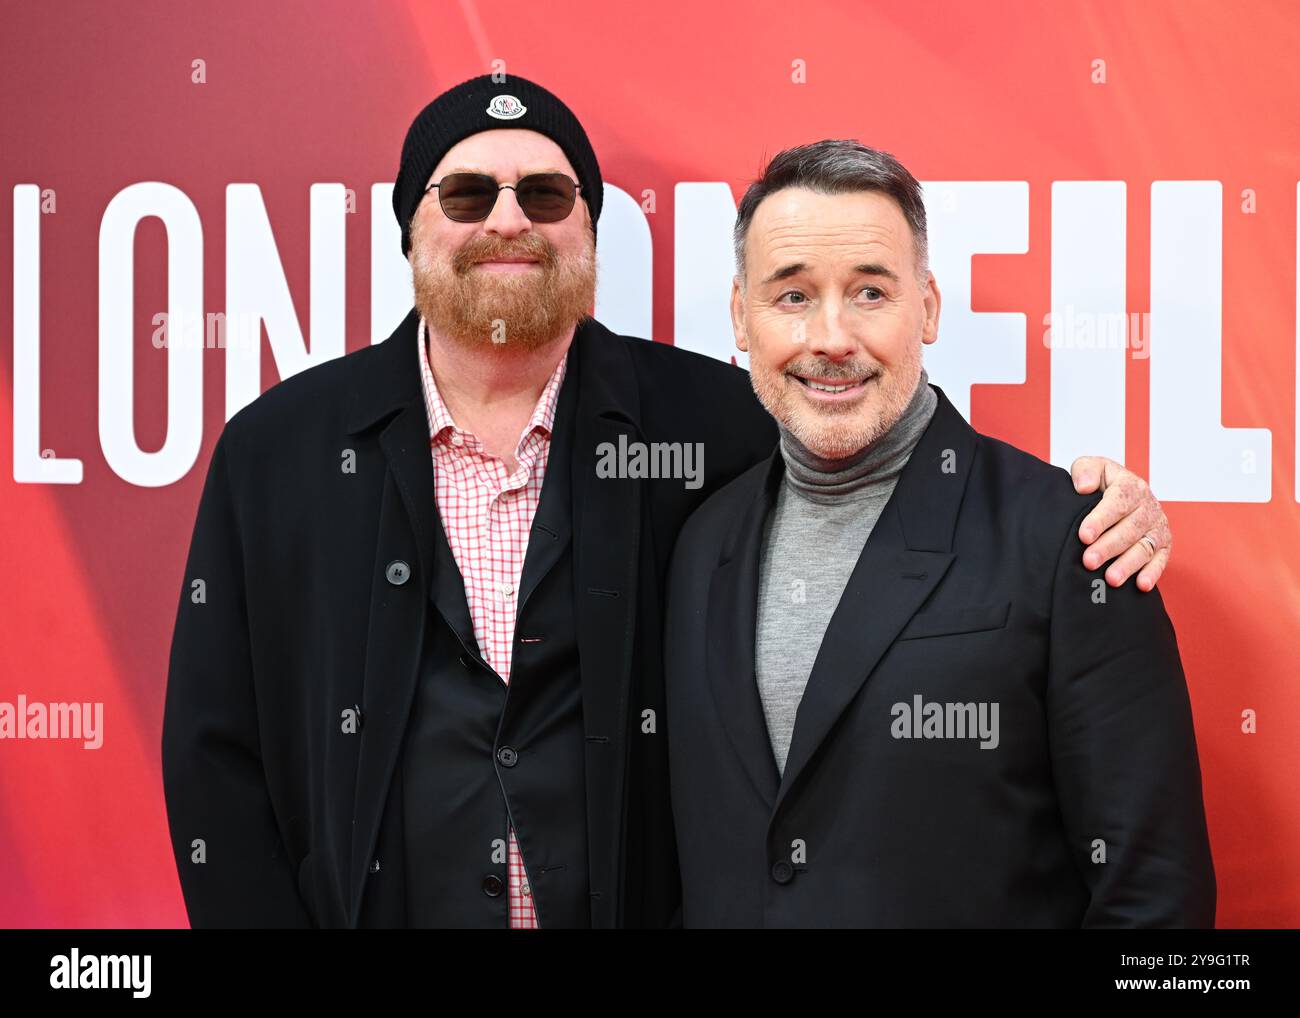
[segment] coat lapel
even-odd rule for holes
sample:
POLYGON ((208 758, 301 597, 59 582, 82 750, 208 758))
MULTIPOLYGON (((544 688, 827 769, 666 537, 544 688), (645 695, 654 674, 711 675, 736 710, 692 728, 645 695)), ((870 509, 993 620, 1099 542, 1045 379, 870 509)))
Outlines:
POLYGON ((539 503, 532 523, 521 576, 518 604, 521 615, 529 596, 560 558, 572 535, 572 491, 571 482, 574 422, 578 387, 575 349, 571 344, 564 381, 557 398, 556 410, 539 503))
POLYGON ((428 419, 422 393, 416 347, 418 318, 414 308, 389 338, 356 364, 357 377, 348 414, 348 433, 354 435, 372 428, 382 428, 378 440, 386 466, 371 584, 364 684, 364 730, 357 770, 350 841, 350 921, 355 927, 384 807, 417 684, 430 597, 470 653, 478 654, 462 583, 438 517, 435 502, 428 419), (417 584, 416 596, 408 596, 387 579, 387 564, 399 558, 414 567, 407 584, 417 584))
POLYGON ((707 624, 707 673, 718 719, 755 788, 769 809, 773 807, 780 777, 774 757, 757 686, 755 663, 756 616, 763 531, 766 519, 774 507, 777 489, 783 475, 783 463, 778 448, 772 455, 747 510, 713 574, 710 585, 707 624))
POLYGON ((978 443, 978 434, 965 422, 936 385, 938 403, 933 417, 901 474, 894 491, 864 547, 829 623, 798 709, 789 753, 776 801, 774 816, 825 738, 898 635, 939 584, 955 557, 951 550, 956 519, 978 443))
POLYGON ((588 846, 593 926, 608 927, 620 922, 624 816, 624 796, 632 658, 637 625, 643 489, 641 480, 623 477, 597 478, 598 449, 605 443, 640 440, 640 406, 634 366, 622 340, 591 319, 584 319, 574 337, 576 377, 566 377, 565 386, 573 385, 577 395, 571 482, 575 585, 575 604, 581 672, 587 795, 588 846))

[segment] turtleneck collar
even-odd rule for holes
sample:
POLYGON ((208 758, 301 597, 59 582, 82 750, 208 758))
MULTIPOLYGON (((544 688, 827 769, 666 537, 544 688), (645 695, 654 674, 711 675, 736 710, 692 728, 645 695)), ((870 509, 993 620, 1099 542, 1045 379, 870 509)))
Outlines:
POLYGON ((815 502, 836 501, 846 497, 866 497, 878 484, 891 483, 896 479, 927 426, 937 405, 937 397, 929 385, 926 371, 922 367, 916 390, 899 420, 875 442, 842 459, 826 459, 810 451, 780 424, 780 450, 785 466, 784 484, 801 496, 815 502))

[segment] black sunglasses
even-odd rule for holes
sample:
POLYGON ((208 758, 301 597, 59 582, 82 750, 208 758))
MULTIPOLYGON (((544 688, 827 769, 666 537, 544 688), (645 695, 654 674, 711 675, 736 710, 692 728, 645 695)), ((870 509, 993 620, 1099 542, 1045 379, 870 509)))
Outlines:
POLYGON ((579 184, 563 173, 535 173, 524 176, 514 185, 500 184, 488 174, 469 172, 458 172, 445 175, 438 183, 429 185, 425 193, 437 188, 441 208, 448 218, 458 222, 479 222, 487 219, 495 205, 501 189, 510 188, 515 191, 518 204, 527 218, 537 223, 554 223, 566 219, 573 209, 579 184))

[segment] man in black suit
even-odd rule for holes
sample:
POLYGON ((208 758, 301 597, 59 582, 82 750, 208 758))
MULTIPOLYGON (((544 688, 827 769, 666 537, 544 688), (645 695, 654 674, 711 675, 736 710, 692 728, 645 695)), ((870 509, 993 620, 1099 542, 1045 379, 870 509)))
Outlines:
MULTIPOLYGON (((392 200, 415 281, 415 307, 387 340, 283 380, 229 420, 211 456, 182 585, 171 652, 162 743, 163 780, 175 859, 192 926, 616 927, 672 925, 680 900, 663 729, 662 600, 669 555, 682 523, 707 495, 769 454, 778 436, 741 370, 684 350, 612 333, 588 315, 595 296, 595 230, 604 190, 596 157, 577 118, 556 96, 524 78, 481 76, 450 89, 418 114, 408 133, 392 200), (686 476, 662 478, 661 463, 677 464, 686 476)), ((1148 528, 1166 545, 1167 522, 1140 479, 1109 461, 1081 463, 1081 487, 1110 481, 1095 519, 1097 548, 1133 545, 1148 528)), ((1147 565, 1138 582, 1155 581, 1164 558, 1147 565)))
POLYGON ((1211 926, 1216 895, 1191 713, 1175 635, 1159 594, 1108 588, 1081 564, 1078 531, 1097 498, 1077 495, 1066 472, 972 429, 922 370, 921 347, 936 340, 941 296, 926 263, 925 214, 918 183, 893 157, 850 141, 826 141, 779 153, 739 204, 732 312, 738 347, 749 352, 752 385, 782 432, 778 450, 712 496, 685 525, 671 567, 665 638, 672 799, 688 926, 1211 926))

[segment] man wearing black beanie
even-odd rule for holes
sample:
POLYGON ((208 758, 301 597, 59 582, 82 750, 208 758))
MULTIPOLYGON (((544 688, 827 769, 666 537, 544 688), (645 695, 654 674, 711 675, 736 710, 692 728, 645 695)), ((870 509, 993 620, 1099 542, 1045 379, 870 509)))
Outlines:
MULTIPOLYGON (((562 928, 676 925, 681 895, 668 790, 661 613, 666 564, 683 521, 707 496, 773 451, 777 432, 740 369, 669 345, 614 334, 594 320, 596 227, 605 186, 585 130, 564 102, 528 79, 479 76, 444 92, 416 116, 404 143, 392 201, 414 280, 415 306, 387 340, 283 380, 231 418, 216 445, 201 499, 173 636, 163 731, 163 773, 174 852, 192 926, 562 928)), ((1139 502, 1140 478, 1119 472, 1096 514, 1105 527, 1129 520, 1097 543, 1165 524, 1153 499, 1139 502)))

